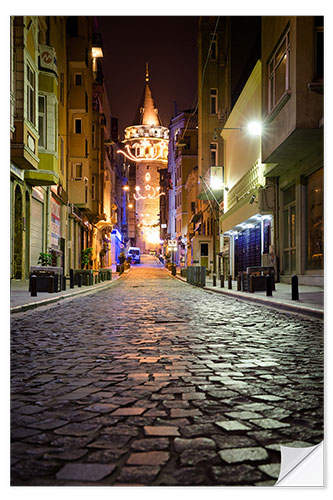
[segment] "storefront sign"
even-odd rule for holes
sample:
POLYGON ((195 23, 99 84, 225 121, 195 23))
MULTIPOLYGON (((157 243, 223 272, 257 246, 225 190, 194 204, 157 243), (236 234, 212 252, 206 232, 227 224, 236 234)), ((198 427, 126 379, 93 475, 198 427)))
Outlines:
POLYGON ((61 233, 60 228, 60 203, 55 200, 55 199, 51 197, 51 246, 57 248, 59 247, 59 241, 61 233))
POLYGON ((57 74, 57 68, 56 53, 54 48, 49 46, 39 44, 40 60, 40 65, 42 69, 52 71, 57 74))
POLYGON ((177 240, 168 240, 168 246, 170 249, 177 248, 177 240))

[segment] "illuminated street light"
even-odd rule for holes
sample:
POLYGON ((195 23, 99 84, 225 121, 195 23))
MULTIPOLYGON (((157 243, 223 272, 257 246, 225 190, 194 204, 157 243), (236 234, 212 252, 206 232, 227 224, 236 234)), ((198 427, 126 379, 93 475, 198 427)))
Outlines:
POLYGON ((133 203, 129 203, 128 206, 128 208, 133 208, 133 203))
POLYGON ((247 126, 247 129, 250 134, 255 136, 257 135, 261 135, 262 131, 262 127, 261 123, 257 121, 252 121, 254 122, 250 122, 247 126))
MULTIPOLYGON (((249 134, 253 136, 260 136, 262 133, 262 126, 260 122, 258 121, 252 121, 247 124, 246 129, 249 134)), ((244 130, 244 127, 224 127, 220 128, 215 128, 214 130, 213 139, 215 142, 218 138, 217 131, 232 130, 240 130, 240 131, 244 130)))
POLYGON ((129 189, 129 187, 130 186, 127 185, 123 186, 123 190, 126 191, 130 190, 129 189))

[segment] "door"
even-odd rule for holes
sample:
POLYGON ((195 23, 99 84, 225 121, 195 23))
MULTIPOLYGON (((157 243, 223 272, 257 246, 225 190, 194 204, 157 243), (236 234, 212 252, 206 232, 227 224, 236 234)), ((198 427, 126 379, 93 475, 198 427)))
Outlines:
POLYGON ((200 246, 200 265, 206 267, 207 270, 209 261, 208 258, 209 258, 208 249, 208 243, 201 243, 200 246))
POLYGON ((30 208, 30 266, 36 266, 38 262, 39 255, 43 250, 43 203, 31 197, 30 208))

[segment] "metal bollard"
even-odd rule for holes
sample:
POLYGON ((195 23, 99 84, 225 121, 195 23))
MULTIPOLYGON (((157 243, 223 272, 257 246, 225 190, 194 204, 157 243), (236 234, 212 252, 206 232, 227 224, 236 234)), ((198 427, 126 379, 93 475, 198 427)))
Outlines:
POLYGON ((238 275, 237 278, 237 291, 241 291, 241 275, 238 275))
POLYGON ((232 290, 230 289, 232 289, 232 277, 230 274, 228 277, 228 289, 232 290))
POLYGON ((249 282, 249 291, 250 293, 254 293, 254 279, 253 275, 250 275, 249 282))
POLYGON ((30 282, 31 296, 33 297, 37 297, 37 277, 36 275, 32 275, 30 278, 30 282))
POLYGON ((62 290, 64 290, 65 292, 66 288, 66 276, 64 275, 62 275, 62 290))
POLYGON ((297 275, 293 275, 291 279, 292 291, 292 300, 299 300, 298 280, 298 279, 297 275))
POLYGON ((272 296, 272 279, 271 275, 267 275, 266 278, 266 296, 272 296))
POLYGON ((72 269, 70 269, 70 288, 74 288, 74 270, 72 269))
POLYGON ((216 287, 216 276, 217 275, 213 274, 213 287, 216 287))
POLYGON ((244 272, 241 276, 241 289, 244 293, 245 289, 245 276, 244 272))
POLYGON ((80 272, 78 275, 78 287, 81 287, 82 285, 82 275, 80 272))
POLYGON ((220 287, 223 288, 224 288, 224 276, 225 275, 221 274, 220 279, 220 287))
POLYGON ((51 274, 48 278, 48 293, 54 293, 54 276, 52 275, 51 274))

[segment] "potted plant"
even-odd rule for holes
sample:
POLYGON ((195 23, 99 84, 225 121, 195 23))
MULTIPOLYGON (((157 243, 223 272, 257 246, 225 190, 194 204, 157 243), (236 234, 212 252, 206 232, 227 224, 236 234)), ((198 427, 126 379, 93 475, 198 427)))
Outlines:
POLYGON ((83 269, 87 269, 89 264, 90 264, 91 259, 93 250, 92 246, 87 248, 81 251, 81 268, 83 269))
POLYGON ((31 290, 31 276, 35 275, 37 278, 37 292, 49 292, 49 279, 52 275, 54 280, 53 289, 56 293, 60 288, 60 281, 62 272, 61 268, 52 265, 53 261, 53 257, 51 253, 44 252, 40 252, 39 257, 37 262, 38 266, 31 266, 30 269, 29 286, 29 290, 31 290))
POLYGON ((37 263, 42 266, 51 266, 52 264, 52 255, 48 253, 40 252, 39 256, 38 261, 37 263))

